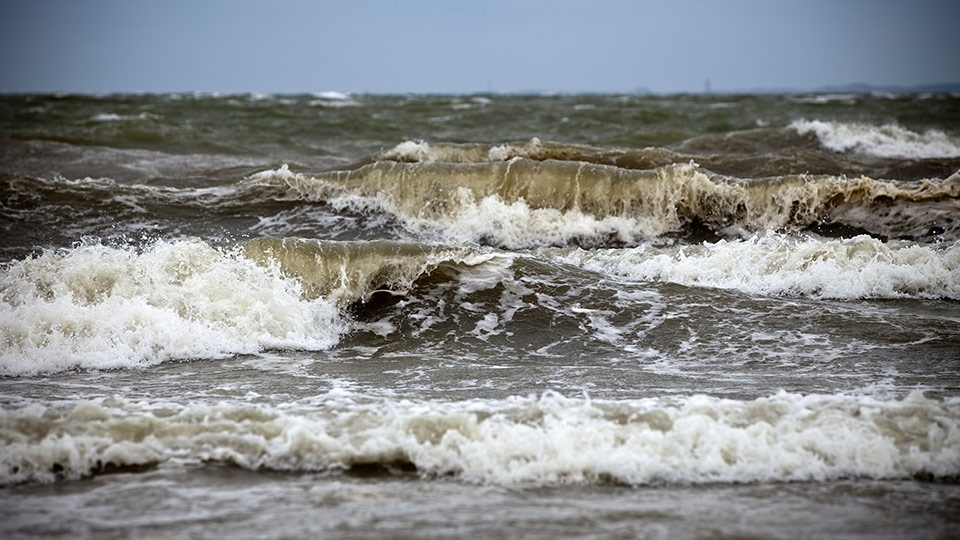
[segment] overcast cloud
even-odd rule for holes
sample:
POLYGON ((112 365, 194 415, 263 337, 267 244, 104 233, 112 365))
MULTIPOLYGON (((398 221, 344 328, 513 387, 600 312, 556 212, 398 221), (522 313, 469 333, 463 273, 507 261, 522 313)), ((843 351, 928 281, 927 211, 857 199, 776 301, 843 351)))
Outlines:
POLYGON ((0 4, 0 91, 141 92, 192 91, 231 92, 404 92, 629 91, 644 89, 656 92, 702 91, 708 77, 714 90, 769 88, 807 89, 858 82, 879 85, 914 85, 960 81, 960 2, 917 0, 824 0, 640 1, 618 0, 542 1, 504 0, 444 1, 164 0, 3 0, 0 4))

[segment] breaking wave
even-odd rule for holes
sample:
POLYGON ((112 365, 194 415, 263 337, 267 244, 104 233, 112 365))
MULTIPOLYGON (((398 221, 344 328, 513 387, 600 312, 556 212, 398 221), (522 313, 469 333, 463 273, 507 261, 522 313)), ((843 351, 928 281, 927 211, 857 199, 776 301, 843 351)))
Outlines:
POLYGON ((916 159, 937 158, 953 158, 960 157, 960 141, 940 131, 930 130, 924 133, 918 133, 895 124, 876 126, 866 124, 833 122, 817 120, 800 120, 790 123, 790 127, 802 135, 814 134, 823 146, 835 152, 855 152, 883 158, 912 158, 916 159))
POLYGON ((960 245, 922 245, 906 242, 882 242, 864 235, 848 239, 823 240, 768 233, 744 241, 707 243, 700 245, 662 248, 646 246, 629 249, 615 249, 588 251, 578 249, 559 251, 558 259, 597 272, 640 280, 655 280, 692 286, 734 289, 753 294, 801 296, 840 299, 886 298, 933 298, 960 299, 960 245))
POLYGON ((174 359, 217 358, 269 349, 323 350, 334 346, 350 326, 341 308, 383 290, 398 294, 420 276, 441 264, 480 264, 493 256, 390 242, 346 243, 266 238, 253 240, 231 250, 217 249, 202 241, 158 242, 141 251, 93 244, 44 254, 8 264, 0 274, 0 375, 26 375, 78 369, 103 369, 143 367, 174 359))
POLYGON ((881 479, 914 477, 955 478, 960 472, 960 404, 956 400, 936 401, 915 392, 902 399, 778 394, 748 402, 695 395, 687 398, 610 401, 570 398, 551 393, 536 397, 450 402, 370 398, 340 389, 307 406, 277 408, 230 403, 209 404, 135 403, 116 398, 92 400, 63 405, 29 405, 18 409, 0 410, 0 439, 5 443, 0 458, 0 484, 78 478, 114 469, 150 467, 167 461, 227 463, 245 468, 290 471, 337 471, 355 468, 412 469, 426 477, 451 475, 467 482, 527 486, 606 483, 633 485, 724 482, 821 481, 848 477, 881 479))
POLYGON ((622 243, 629 244, 664 235, 685 233, 702 226, 718 236, 741 236, 778 228, 802 229, 827 225, 852 228, 882 237, 949 240, 960 238, 960 175, 940 181, 903 182, 818 175, 794 175, 743 181, 711 173, 693 164, 673 164, 642 171, 580 161, 543 160, 515 157, 505 161, 455 162, 420 162, 378 161, 353 170, 312 174, 296 173, 284 167, 255 174, 248 179, 249 185, 285 189, 304 201, 324 202, 339 207, 387 212, 397 217, 413 232, 430 234, 437 240, 482 242, 508 248, 549 245, 622 243))

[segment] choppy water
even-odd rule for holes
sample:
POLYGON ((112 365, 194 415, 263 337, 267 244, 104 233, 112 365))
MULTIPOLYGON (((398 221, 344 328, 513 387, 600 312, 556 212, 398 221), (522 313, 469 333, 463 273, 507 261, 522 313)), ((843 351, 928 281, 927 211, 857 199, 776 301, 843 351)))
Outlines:
POLYGON ((559 536, 636 537, 952 537, 960 531, 960 99, 952 95, 468 96, 355 96, 327 93, 312 95, 5 95, 0 101, 0 496, 6 510, 0 529, 4 537, 559 536))

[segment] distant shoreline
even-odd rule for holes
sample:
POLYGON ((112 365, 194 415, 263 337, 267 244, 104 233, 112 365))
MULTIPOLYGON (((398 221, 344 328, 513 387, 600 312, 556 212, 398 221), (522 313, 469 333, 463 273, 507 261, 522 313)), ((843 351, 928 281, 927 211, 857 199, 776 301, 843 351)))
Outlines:
POLYGON ((766 89, 751 89, 743 91, 735 91, 729 93, 815 93, 819 94, 826 93, 890 93, 905 94, 928 93, 949 93, 960 92, 960 82, 956 83, 944 83, 906 86, 890 85, 873 85, 861 83, 854 83, 843 85, 835 85, 819 87, 811 90, 782 88, 766 89))

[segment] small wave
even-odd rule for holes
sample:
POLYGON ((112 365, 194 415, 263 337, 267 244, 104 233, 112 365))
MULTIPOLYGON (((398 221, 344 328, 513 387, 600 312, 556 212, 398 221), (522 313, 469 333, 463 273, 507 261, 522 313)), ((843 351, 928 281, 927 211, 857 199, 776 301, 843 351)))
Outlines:
POLYGON ((887 298, 935 298, 960 299, 960 243, 949 245, 920 245, 908 242, 882 242, 864 235, 849 239, 823 240, 768 233, 743 241, 708 243, 702 245, 671 248, 640 247, 631 249, 592 251, 576 250, 560 255, 561 260, 595 271, 640 280, 656 280, 692 286, 734 289, 752 294, 802 296, 838 299, 887 298))
POLYGON ((123 121, 146 120, 157 120, 162 119, 162 116, 152 113, 146 112, 142 112, 134 115, 122 115, 114 113, 101 113, 93 116, 90 120, 97 122, 112 122, 123 121))
POLYGON ((922 134, 907 129, 895 124, 876 126, 864 124, 820 121, 796 120, 788 126, 802 135, 814 134, 825 148, 838 152, 852 152, 885 158, 911 158, 915 159, 960 157, 960 142, 940 131, 930 130, 922 134))
POLYGON ((327 108, 353 107, 361 105, 350 94, 333 91, 326 91, 313 94, 315 98, 308 103, 312 106, 317 106, 327 108))
POLYGON ((409 466, 424 476, 452 476, 468 482, 515 486, 610 483, 632 485, 785 481, 821 481, 842 478, 956 477, 960 471, 960 402, 929 400, 917 391, 902 399, 778 394, 748 402, 699 396, 673 400, 600 401, 549 394, 539 397, 453 402, 373 399, 342 390, 323 397, 322 404, 303 410, 223 403, 203 404, 135 403, 116 398, 77 402, 66 407, 34 404, 18 409, 0 410, 0 485, 79 478, 115 468, 152 466, 174 458, 184 463, 227 463, 254 470, 335 471, 364 466, 409 466))
POLYGON ((829 104, 838 103, 846 105, 855 105, 862 96, 855 93, 839 93, 837 94, 820 94, 793 98, 792 101, 799 103, 814 104, 829 104))

